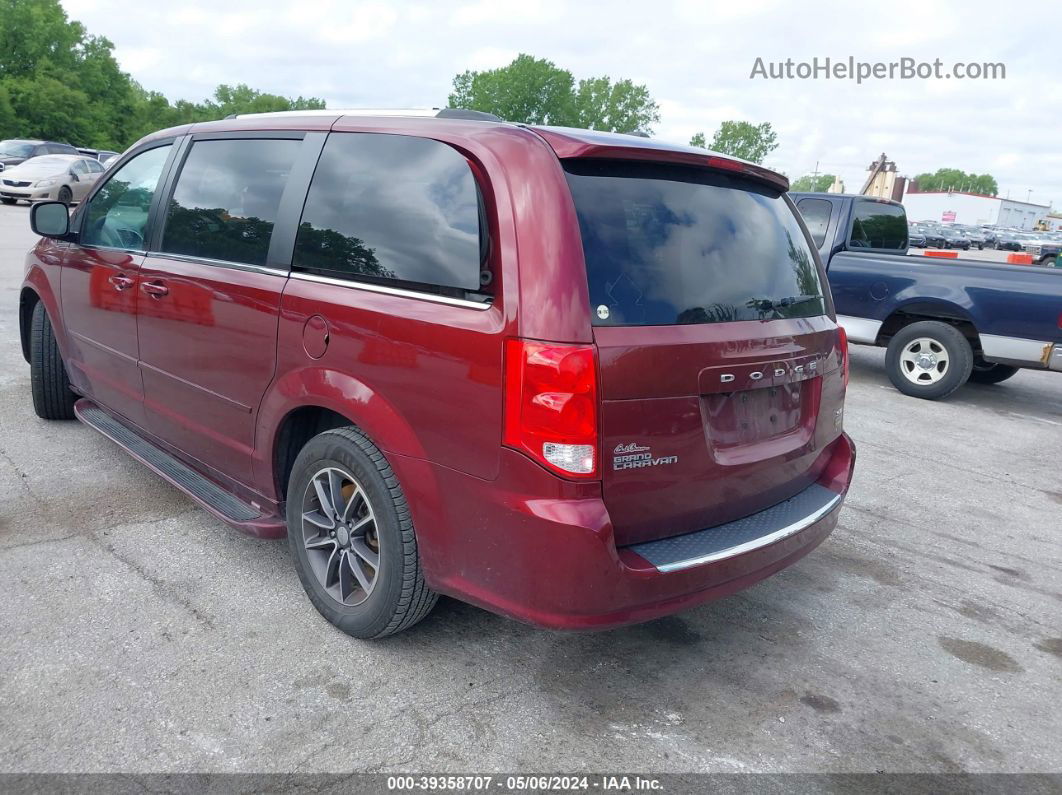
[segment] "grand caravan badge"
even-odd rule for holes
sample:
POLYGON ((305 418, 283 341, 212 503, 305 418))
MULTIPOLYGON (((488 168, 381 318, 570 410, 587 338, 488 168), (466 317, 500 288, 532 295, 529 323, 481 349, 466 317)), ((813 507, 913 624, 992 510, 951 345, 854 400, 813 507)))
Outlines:
POLYGON ((670 456, 654 457, 650 447, 632 443, 620 444, 615 448, 613 456, 613 470, 620 470, 633 469, 674 464, 678 461, 678 456, 670 456))

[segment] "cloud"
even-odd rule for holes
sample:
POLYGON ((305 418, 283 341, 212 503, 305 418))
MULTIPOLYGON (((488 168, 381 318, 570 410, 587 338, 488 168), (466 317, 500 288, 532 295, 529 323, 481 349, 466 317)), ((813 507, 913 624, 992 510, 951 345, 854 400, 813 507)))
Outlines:
POLYGON ((492 0, 458 3, 347 2, 342 0, 228 2, 221 11, 216 1, 184 0, 160 19, 155 6, 112 0, 65 0, 70 15, 116 44, 118 57, 139 82, 172 98, 203 99, 221 82, 244 83, 278 94, 323 96, 332 107, 438 106, 445 103, 455 73, 504 65, 519 51, 550 59, 581 77, 605 75, 646 83, 662 107, 656 137, 684 143, 698 130, 710 135, 722 120, 770 121, 779 133, 780 146, 767 162, 796 178, 815 169, 840 174, 850 187, 862 184, 866 165, 884 150, 905 175, 947 166, 996 176, 1001 190, 1062 204, 1062 173, 1057 136, 1062 100, 1056 52, 1045 32, 1062 29, 1062 4, 897 0, 887 5, 828 2, 792 4, 775 0, 640 2, 561 2, 557 0, 492 0), (865 61, 894 61, 906 56, 921 61, 1005 63, 1005 80, 899 80, 869 81, 749 79, 756 57, 776 61, 850 57, 865 61))

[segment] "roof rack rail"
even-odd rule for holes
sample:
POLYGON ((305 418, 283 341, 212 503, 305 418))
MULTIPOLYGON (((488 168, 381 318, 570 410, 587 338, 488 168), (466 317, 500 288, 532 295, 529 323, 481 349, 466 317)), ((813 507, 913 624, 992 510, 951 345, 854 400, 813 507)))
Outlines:
POLYGON ((444 108, 439 110, 436 116, 439 118, 445 118, 475 120, 499 122, 504 122, 505 120, 495 114, 487 112, 472 110, 461 108, 444 108))
POLYGON ((241 114, 228 114, 225 119, 235 119, 269 117, 322 116, 413 116, 503 122, 502 117, 486 112, 456 108, 423 108, 389 109, 356 108, 358 109, 328 109, 294 110, 241 114))

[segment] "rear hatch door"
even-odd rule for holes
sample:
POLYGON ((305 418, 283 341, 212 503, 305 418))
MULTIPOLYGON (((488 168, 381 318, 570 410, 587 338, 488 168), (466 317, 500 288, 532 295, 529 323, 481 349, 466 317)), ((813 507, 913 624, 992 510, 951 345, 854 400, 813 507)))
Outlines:
POLYGON ((830 318, 825 278, 790 201, 775 187, 738 175, 683 165, 574 159, 564 162, 582 233, 600 371, 602 470, 604 496, 620 546, 691 532, 753 514, 792 496, 816 480, 825 462, 822 452, 840 433, 844 389, 836 323, 830 318))

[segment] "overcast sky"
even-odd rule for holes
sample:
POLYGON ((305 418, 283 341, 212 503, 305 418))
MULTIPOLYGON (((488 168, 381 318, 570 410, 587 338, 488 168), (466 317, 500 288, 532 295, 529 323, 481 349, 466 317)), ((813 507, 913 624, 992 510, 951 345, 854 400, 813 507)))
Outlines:
POLYGON ((765 162, 794 178, 814 170, 840 174, 851 191, 860 189, 868 163, 884 151, 904 175, 950 167, 995 176, 1004 196, 1062 207, 1062 2, 1046 2, 786 2, 770 0, 600 2, 544 0, 445 2, 412 2, 180 0, 167 4, 135 4, 125 0, 63 0, 70 16, 115 42, 118 61, 140 83, 173 99, 202 100, 220 83, 244 83, 273 93, 324 97, 330 107, 426 107, 444 105, 455 73, 506 65, 519 51, 550 59, 579 77, 606 75, 646 84, 661 108, 655 137, 686 143, 697 130, 710 135, 723 119, 772 122, 781 145, 765 162), (755 59, 808 61, 814 57, 888 62, 907 56, 923 62, 940 58, 949 72, 954 62, 1003 62, 1005 80, 936 79, 851 81, 749 79, 755 59))

